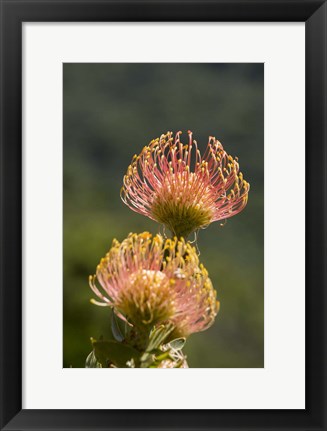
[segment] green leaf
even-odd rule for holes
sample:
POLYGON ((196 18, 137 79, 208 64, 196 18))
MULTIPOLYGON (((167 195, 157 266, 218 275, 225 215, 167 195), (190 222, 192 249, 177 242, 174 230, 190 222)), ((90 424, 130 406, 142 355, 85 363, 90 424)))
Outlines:
POLYGON ((156 349, 160 347, 169 334, 173 331, 174 327, 174 325, 170 323, 166 324, 168 325, 161 325, 154 329, 151 333, 149 338, 149 342, 147 347, 146 352, 151 352, 156 349))
POLYGON ((85 368, 102 368, 101 364, 98 362, 95 356, 94 351, 93 351, 87 356, 85 364, 85 368))
POLYGON ((149 368, 155 361, 155 356, 152 354, 148 353, 144 353, 141 357, 140 359, 141 363, 140 367, 143 368, 149 368))
POLYGON ((121 331, 119 326, 118 319, 114 311, 112 311, 111 318, 111 325, 112 333, 116 341, 121 342, 124 340, 124 337, 121 331))
POLYGON ((168 351, 164 352, 162 352, 158 355, 155 356, 155 361, 160 362, 167 359, 173 359, 170 356, 170 352, 168 351))
POLYGON ((186 338, 178 338, 169 342, 169 346, 173 349, 176 350, 180 350, 184 347, 186 340, 186 338))
POLYGON ((153 329, 150 334, 148 344, 145 351, 140 358, 141 368, 146 368, 150 367, 156 360, 156 355, 162 355, 163 351, 158 348, 162 346, 164 341, 168 336, 174 329, 174 325, 171 323, 167 323, 169 324, 159 326, 153 329))
POLYGON ((97 360, 104 368, 108 368, 111 364, 119 368, 126 368, 128 367, 127 363, 133 359, 135 364, 138 364, 139 360, 140 353, 136 350, 130 346, 125 344, 119 343, 115 341, 99 341, 92 339, 93 349, 94 347, 94 353, 97 360))

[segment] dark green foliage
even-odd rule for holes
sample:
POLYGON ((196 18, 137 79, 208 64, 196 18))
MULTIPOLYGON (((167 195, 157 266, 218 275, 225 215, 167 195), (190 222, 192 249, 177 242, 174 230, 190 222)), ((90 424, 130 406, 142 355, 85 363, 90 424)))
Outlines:
POLYGON ((92 345, 94 350, 94 354, 97 360, 103 368, 107 368, 111 365, 120 368, 126 368, 129 361, 133 360, 136 365, 138 365, 140 357, 140 353, 127 344, 119 343, 115 341, 111 341, 95 340, 92 339, 92 345))
MULTIPOLYGON (((149 335, 148 339, 148 343, 142 351, 132 347, 130 342, 127 343, 123 338, 120 343, 112 340, 106 341, 101 338, 99 340, 91 339, 93 349, 91 353, 86 357, 85 368, 108 368, 112 367, 125 368, 132 368, 136 367, 147 368, 156 368, 164 361, 174 362, 175 367, 179 367, 183 364, 184 358, 182 352, 178 353, 185 344, 185 339, 176 339, 165 345, 165 341, 174 328, 171 323, 166 325, 161 325, 153 329, 149 335)), ((118 327, 118 323, 113 320, 112 328, 115 332, 118 327)))

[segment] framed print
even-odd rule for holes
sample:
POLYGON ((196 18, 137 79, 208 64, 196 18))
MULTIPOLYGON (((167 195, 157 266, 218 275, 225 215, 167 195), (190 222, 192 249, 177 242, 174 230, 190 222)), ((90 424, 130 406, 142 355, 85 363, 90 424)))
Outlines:
POLYGON ((325 257, 326 177, 326 2, 309 0, 173 2, 148 1, 1 1, 1 200, 1 430, 50 429, 162 429, 200 430, 219 429, 326 430, 326 332, 325 257))

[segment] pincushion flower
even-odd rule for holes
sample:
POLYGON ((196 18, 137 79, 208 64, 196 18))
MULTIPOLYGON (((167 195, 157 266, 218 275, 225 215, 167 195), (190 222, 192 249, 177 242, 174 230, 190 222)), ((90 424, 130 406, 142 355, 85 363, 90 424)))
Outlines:
POLYGON ((114 239, 112 247, 97 267, 96 274, 90 277, 90 286, 101 301, 91 301, 97 304, 111 307, 119 317, 124 319, 139 330, 144 331, 158 324, 172 322, 176 329, 176 334, 183 336, 204 330, 212 324, 219 308, 219 303, 216 299, 216 292, 213 288, 207 272, 199 262, 196 250, 183 239, 164 239, 160 234, 153 237, 150 233, 146 232, 140 234, 131 234, 121 243, 114 239))
POLYGON ((222 145, 216 138, 210 137, 205 153, 201 155, 196 142, 188 131, 189 142, 185 145, 180 141, 180 131, 173 138, 173 133, 169 132, 150 142, 139 155, 135 155, 124 177, 121 193, 122 200, 133 210, 167 226, 176 237, 186 237, 192 232, 205 227, 212 222, 229 218, 241 212, 247 204, 249 188, 249 183, 244 180, 243 175, 239 171, 239 165, 237 159, 227 154, 222 145))

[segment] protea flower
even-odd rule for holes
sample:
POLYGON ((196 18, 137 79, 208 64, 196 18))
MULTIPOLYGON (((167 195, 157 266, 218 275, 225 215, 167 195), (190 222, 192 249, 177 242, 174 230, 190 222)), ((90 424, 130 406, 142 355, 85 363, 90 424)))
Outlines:
POLYGON ((213 322, 219 307, 219 303, 216 299, 216 293, 205 269, 199 262, 196 250, 183 239, 165 239, 159 234, 153 237, 150 233, 145 232, 141 234, 130 234, 121 244, 115 239, 110 250, 97 267, 96 275, 90 277, 90 287, 102 302, 91 301, 96 304, 112 307, 117 315, 131 324, 138 330, 143 332, 151 329, 154 325, 171 322, 175 327, 175 335, 184 336, 207 329, 213 322), (96 285, 96 279, 102 287, 101 291, 96 285))
POLYGON ((229 218, 243 210, 246 205, 250 186, 239 171, 238 161, 226 153, 221 143, 213 137, 209 137, 209 142, 205 152, 202 157, 196 143, 192 137, 192 132, 188 131, 189 143, 185 145, 180 141, 181 132, 178 132, 174 139, 172 131, 150 142, 139 155, 135 155, 124 177, 121 193, 122 200, 133 210, 167 226, 176 237, 186 237, 192 232, 205 227, 212 222, 229 218))

